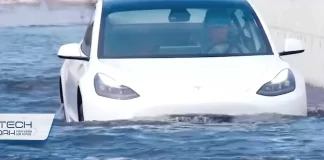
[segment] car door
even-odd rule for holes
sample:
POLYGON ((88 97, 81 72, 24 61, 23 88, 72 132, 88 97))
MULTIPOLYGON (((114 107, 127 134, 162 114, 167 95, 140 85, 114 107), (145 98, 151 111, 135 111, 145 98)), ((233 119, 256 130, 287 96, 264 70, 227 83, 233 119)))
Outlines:
MULTIPOLYGON (((76 113, 78 113, 77 96, 78 86, 80 78, 82 77, 87 69, 88 63, 88 61, 82 60, 66 60, 68 61, 66 65, 68 66, 66 69, 66 77, 64 90, 65 94, 66 95, 64 100, 66 112, 68 112, 70 116, 77 117, 76 113)), ((80 44, 79 50, 80 56, 85 56, 90 57, 91 43, 92 38, 93 26, 94 23, 92 18, 87 26, 84 37, 80 44)))

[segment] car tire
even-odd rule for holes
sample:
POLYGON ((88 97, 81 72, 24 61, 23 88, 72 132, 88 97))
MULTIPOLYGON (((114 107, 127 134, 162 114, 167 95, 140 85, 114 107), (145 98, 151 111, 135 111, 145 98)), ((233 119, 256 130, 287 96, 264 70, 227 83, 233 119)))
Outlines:
POLYGON ((62 107, 63 117, 65 121, 67 121, 65 109, 63 95, 62 85, 61 80, 61 76, 60 79, 60 84, 59 82, 60 88, 59 87, 60 91, 60 102, 61 104, 59 105, 64 105, 62 107))
POLYGON ((82 98, 80 92, 78 92, 78 104, 77 102, 78 106, 78 118, 79 122, 80 122, 84 121, 84 117, 83 108, 82 98))

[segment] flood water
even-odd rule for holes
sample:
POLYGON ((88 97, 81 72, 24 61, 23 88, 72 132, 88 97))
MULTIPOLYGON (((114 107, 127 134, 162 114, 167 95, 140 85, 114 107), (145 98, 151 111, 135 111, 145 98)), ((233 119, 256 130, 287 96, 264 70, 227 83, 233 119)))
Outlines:
MULTIPOLYGON (((324 119, 322 110, 324 102, 324 93, 323 89, 308 87, 309 117, 302 118, 286 117, 274 115, 264 115, 248 117, 239 117, 221 122, 217 121, 200 121, 194 118, 183 122, 177 122, 172 120, 151 122, 139 121, 123 121, 100 123, 65 123, 59 119, 55 119, 54 126, 46 146, 39 148, 23 146, 0 144, 0 159, 8 160, 13 159, 51 159, 55 160, 72 159, 84 159, 88 160, 105 159, 190 159, 219 159, 223 160, 232 159, 286 159, 292 160, 303 159, 307 160, 324 158, 324 119)), ((22 7, 0 12, 0 51, 1 55, 0 66, 0 113, 56 113, 59 108, 59 92, 58 88, 59 76, 59 71, 62 61, 56 55, 59 46, 65 43, 78 42, 83 36, 87 17, 81 16, 89 12, 84 9, 75 9, 50 11, 45 8, 31 9, 27 7, 22 7)))

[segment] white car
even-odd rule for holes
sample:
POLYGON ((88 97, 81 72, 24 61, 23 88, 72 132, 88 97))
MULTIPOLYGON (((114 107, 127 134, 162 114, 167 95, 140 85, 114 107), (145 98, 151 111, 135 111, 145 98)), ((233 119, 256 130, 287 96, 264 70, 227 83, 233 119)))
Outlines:
POLYGON ((247 115, 269 113, 302 116, 307 116, 307 104, 304 77, 280 57, 304 52, 302 41, 286 38, 283 51, 277 51, 268 29, 260 15, 255 8, 245 0, 157 0, 153 1, 139 0, 98 0, 93 17, 87 28, 84 38, 81 42, 62 45, 58 52, 58 57, 65 59, 60 71, 61 101, 63 105, 66 121, 95 121, 128 120, 134 118, 192 114, 201 115, 247 115))

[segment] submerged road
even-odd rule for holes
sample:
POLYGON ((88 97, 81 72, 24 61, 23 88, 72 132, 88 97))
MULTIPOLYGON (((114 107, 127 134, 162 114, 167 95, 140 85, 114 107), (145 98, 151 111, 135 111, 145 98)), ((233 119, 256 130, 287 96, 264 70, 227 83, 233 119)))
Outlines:
MULTIPOLYGON (((67 124, 59 120, 55 120, 53 129, 48 140, 48 144, 43 148, 34 148, 26 146, 17 146, 0 144, 1 151, 0 159, 47 159, 51 160, 76 159, 92 160, 105 159, 181 159, 193 160, 201 158, 210 159, 306 159, 324 159, 324 144, 323 134, 324 119, 324 89, 308 86, 307 90, 309 113, 310 117, 302 118, 284 117, 275 115, 248 117, 238 117, 221 123, 216 121, 202 122, 194 118, 188 120, 184 123, 174 120, 151 122, 133 122, 129 121, 102 123, 91 123, 67 124)), ((82 38, 85 30, 83 23, 87 21, 88 17, 80 18, 80 13, 89 13, 86 9, 74 9, 55 11, 50 11, 45 8, 31 10, 27 7, 19 7, 9 11, 5 11, 0 14, 0 51, 1 55, 0 64, 0 112, 13 113, 55 113, 59 107, 59 94, 58 89, 59 69, 62 62, 56 55, 59 46, 65 43, 76 42, 82 38)))

